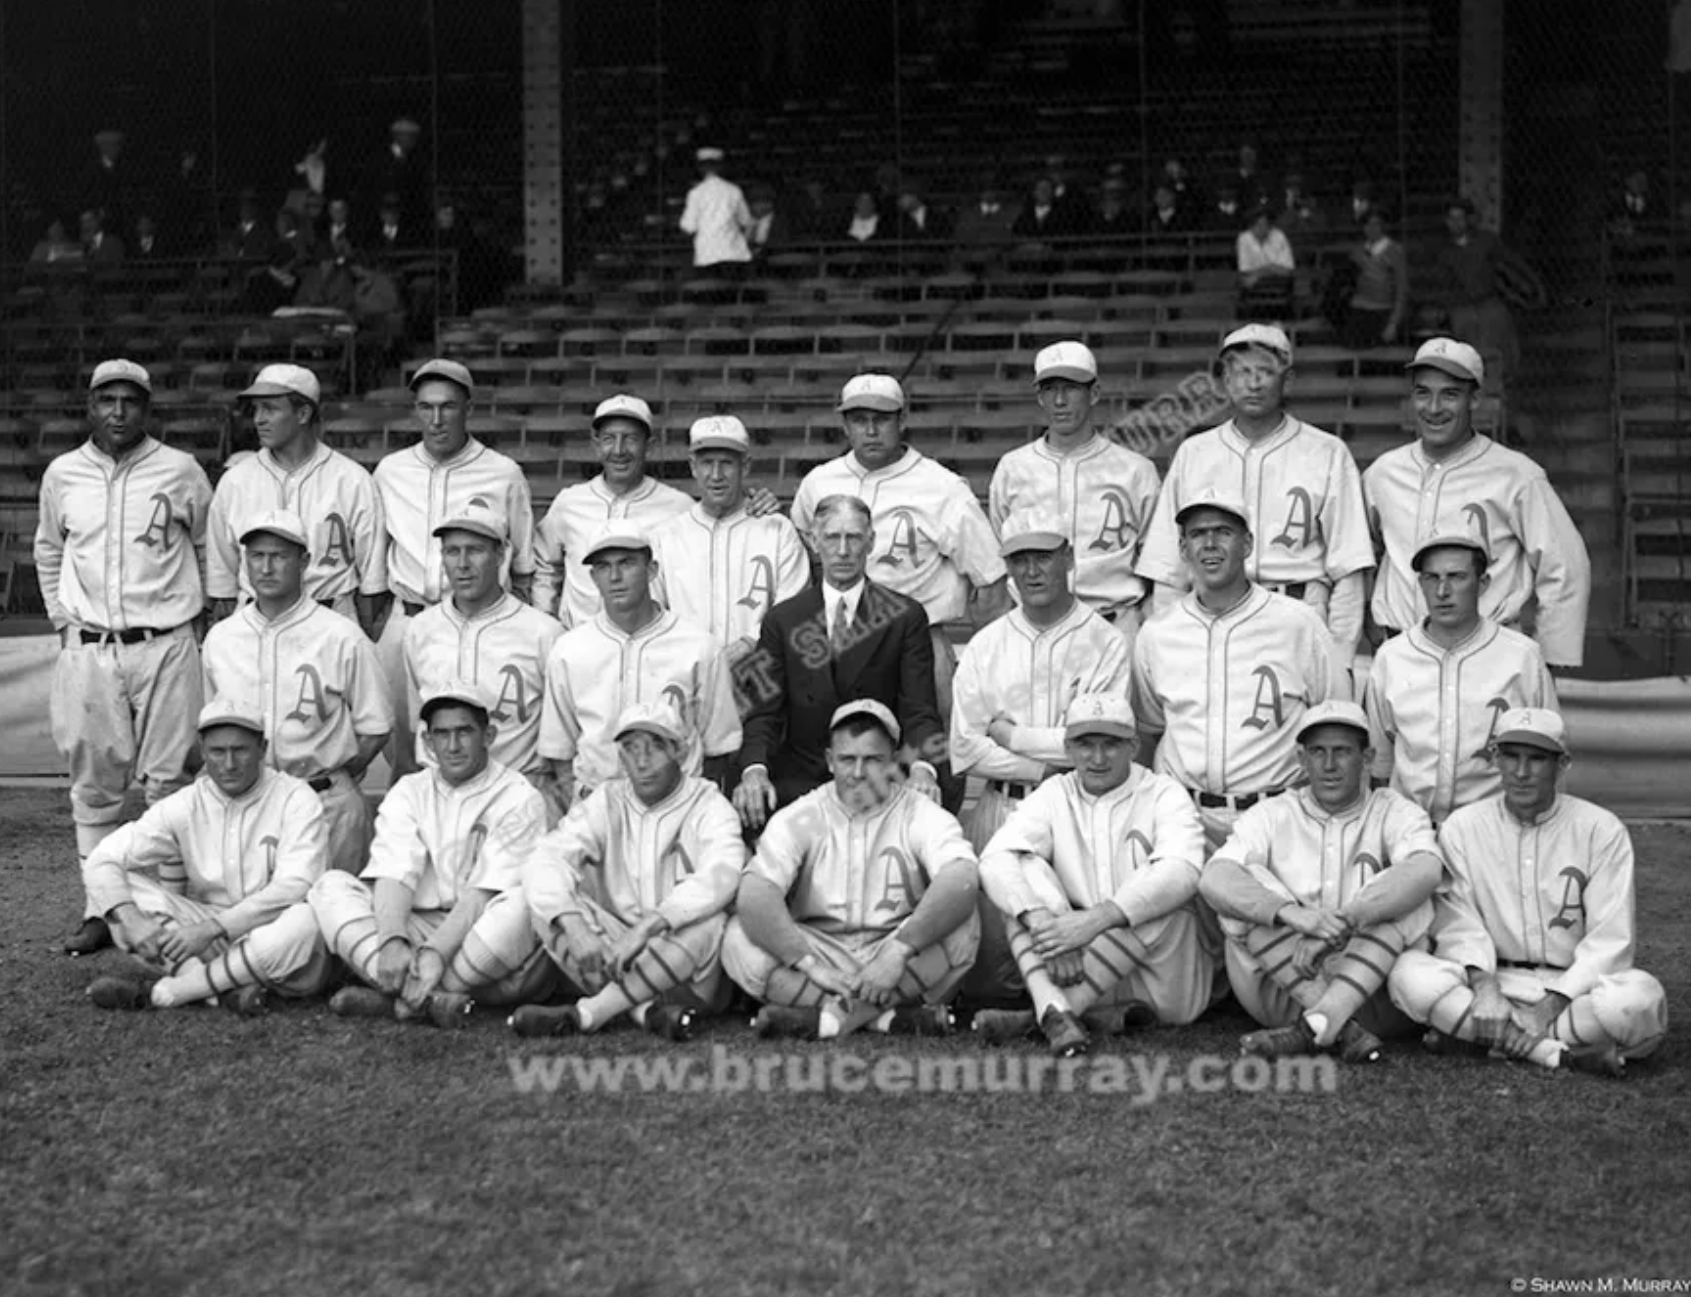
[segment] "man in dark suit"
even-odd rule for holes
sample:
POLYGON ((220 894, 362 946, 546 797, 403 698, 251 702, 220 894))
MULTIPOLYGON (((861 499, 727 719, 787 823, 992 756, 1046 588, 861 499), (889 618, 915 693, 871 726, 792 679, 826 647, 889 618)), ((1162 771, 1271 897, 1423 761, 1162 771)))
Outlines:
POLYGON ((950 779, 945 730, 936 702, 933 652, 927 617, 919 603, 865 579, 873 538, 869 508, 854 496, 834 495, 818 504, 812 539, 821 564, 822 583, 772 607, 764 620, 757 649, 741 665, 741 681, 750 698, 739 762, 741 777, 733 799, 747 828, 760 830, 771 812, 829 780, 825 754, 832 715, 842 702, 869 697, 886 705, 897 718, 905 741, 910 787, 939 802, 942 774, 954 797, 961 793, 961 782, 950 779))

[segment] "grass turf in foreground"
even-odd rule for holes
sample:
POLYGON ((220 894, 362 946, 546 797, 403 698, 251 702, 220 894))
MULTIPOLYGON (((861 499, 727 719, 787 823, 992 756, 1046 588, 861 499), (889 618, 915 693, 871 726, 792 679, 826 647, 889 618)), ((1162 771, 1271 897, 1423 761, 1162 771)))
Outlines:
MULTIPOLYGON (((1090 1094, 601 1093, 518 1091, 510 1062, 575 1056, 689 1061, 708 1072, 713 1050, 862 1060, 983 1057, 970 1041, 856 1038, 837 1046, 755 1041, 741 1022, 711 1024, 681 1049, 625 1029, 587 1040, 520 1042, 489 1012, 455 1035, 424 1026, 337 1021, 319 1003, 245 1022, 215 1009, 103 1014, 83 999, 85 984, 122 957, 70 961, 56 951, 78 908, 72 836, 62 791, 0 792, 5 1034, 0 1131, 0 1293, 170 1294, 863 1293, 1504 1293, 1513 1278, 1588 1276, 1691 1278, 1682 1222, 1691 1206, 1685 1055, 1677 1038, 1621 1084, 1509 1065, 1430 1058, 1398 1043, 1376 1069, 1341 1069, 1333 1094, 1185 1093, 1151 1102, 1090 1094)), ((1689 832, 1640 830, 1640 963, 1663 979, 1674 1007, 1691 995, 1689 832)), ((1172 1076, 1203 1056, 1232 1057, 1247 1022, 1234 1011, 1104 1048, 1106 1056, 1166 1055, 1172 1076)))

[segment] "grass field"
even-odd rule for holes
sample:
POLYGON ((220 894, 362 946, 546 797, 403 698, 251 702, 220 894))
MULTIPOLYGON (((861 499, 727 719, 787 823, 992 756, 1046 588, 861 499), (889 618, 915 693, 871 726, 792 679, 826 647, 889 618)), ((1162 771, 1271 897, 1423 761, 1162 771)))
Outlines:
MULTIPOLYGON (((1531 1280, 1599 1276, 1691 1280, 1691 1096, 1682 1037, 1620 1082, 1427 1056, 1400 1043, 1377 1068, 1342 1070, 1333 1093, 1184 1093, 1152 1102, 1102 1094, 642 1093, 519 1092, 510 1062, 574 1053, 655 1063, 681 1052, 628 1030, 580 1042, 519 1043, 492 1013, 451 1036, 429 1027, 341 1022, 316 1003, 246 1022, 214 1008, 118 1015, 90 1007, 83 988, 120 955, 73 962, 56 949, 80 904, 64 792, 0 790, 4 1045, 0 1082, 0 1294, 628 1294, 1482 1294, 1553 1290, 1531 1280)), ((1675 1008, 1691 999, 1691 829, 1640 829, 1639 963, 1659 975, 1675 1008)), ((1152 1033, 1132 1043, 1141 1068, 1166 1054, 1173 1076, 1204 1055, 1232 1056, 1246 1021, 1229 1008, 1185 1030, 1152 1033)), ((801 1057, 979 1056, 968 1042, 870 1039, 782 1047, 801 1057)), ((713 1026, 683 1050, 706 1068, 716 1045, 750 1058, 761 1044, 738 1022, 713 1026)))

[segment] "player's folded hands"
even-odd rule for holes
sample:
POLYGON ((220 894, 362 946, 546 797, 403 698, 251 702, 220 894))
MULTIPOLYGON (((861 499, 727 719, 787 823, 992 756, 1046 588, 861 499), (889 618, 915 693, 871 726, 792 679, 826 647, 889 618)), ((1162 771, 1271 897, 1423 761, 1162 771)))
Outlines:
POLYGON ((906 971, 905 961, 897 951, 883 949, 858 973, 855 983, 855 994, 875 1006, 886 1006, 893 1003, 897 988, 906 971))
POLYGON ((412 955, 410 943, 403 937, 396 936, 386 941, 377 952, 375 975, 378 988, 389 994, 400 994, 411 969, 412 955))
POLYGON ((439 951, 425 944, 416 950, 411 959, 400 994, 400 999, 411 1009, 420 1010, 427 998, 438 986, 446 970, 446 959, 439 951))
POLYGON ((173 966, 189 959, 202 957, 215 941, 224 935, 223 929, 215 921, 205 920, 183 926, 172 927, 164 932, 159 946, 160 952, 168 963, 173 966))

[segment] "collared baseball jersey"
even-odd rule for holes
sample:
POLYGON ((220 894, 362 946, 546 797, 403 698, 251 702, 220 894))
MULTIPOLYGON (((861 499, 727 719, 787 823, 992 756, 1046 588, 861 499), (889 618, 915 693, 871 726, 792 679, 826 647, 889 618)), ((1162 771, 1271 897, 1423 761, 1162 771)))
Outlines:
POLYGON ((922 604, 932 626, 966 619, 970 585, 983 589, 1004 578, 1006 571, 995 533, 965 479, 909 446, 901 458, 883 469, 867 470, 852 451, 815 467, 804 477, 794 497, 791 520, 802 535, 809 538, 819 502, 835 494, 855 496, 870 506, 874 536, 867 577, 922 604))
POLYGON ((1212 870, 1219 861, 1270 873, 1303 907, 1333 909, 1346 905, 1387 868, 1422 852, 1440 856, 1437 837, 1425 812, 1408 799, 1388 789, 1372 790, 1345 809, 1332 814, 1321 807, 1307 788, 1256 804, 1240 814, 1228 839, 1210 860, 1212 870))
POLYGON ((1334 435, 1287 415, 1280 429, 1260 441, 1250 442, 1231 421, 1181 442, 1170 464, 1136 569, 1140 577, 1183 589, 1190 588, 1190 577, 1180 551, 1176 514, 1205 487, 1223 486, 1238 490, 1248 512, 1255 544, 1245 566, 1251 579, 1270 585, 1315 581, 1334 583, 1344 576, 1374 567, 1374 554, 1358 471, 1349 449, 1334 435))
POLYGON ((547 659, 564 629, 555 619, 507 593, 493 606, 467 618, 457 609, 451 596, 407 622, 403 643, 409 718, 417 736, 417 760, 425 766, 435 762, 423 738, 420 705, 433 689, 461 679, 479 683, 496 702, 490 716, 497 730, 489 751, 492 759, 525 775, 544 769, 538 753, 547 659))
POLYGON ((1416 547, 1437 535, 1471 535, 1483 542, 1491 553, 1490 584, 1481 596, 1481 615, 1501 623, 1515 622, 1536 593, 1538 606, 1535 635, 1548 665, 1580 666, 1590 591, 1590 564, 1584 541, 1543 470, 1533 459, 1478 435, 1445 461, 1428 460, 1418 441, 1382 454, 1362 477, 1371 526, 1384 551, 1371 605, 1376 624, 1400 630, 1418 624, 1427 613, 1411 564, 1416 547))
POLYGON ((601 613, 558 638, 548 659, 539 751, 547 760, 572 761, 576 786, 590 790, 619 775, 620 765, 612 730, 623 709, 634 702, 668 701, 688 725, 689 736, 683 766, 689 776, 701 773, 704 756, 717 757, 739 751, 741 730, 724 650, 711 635, 666 610, 632 635, 622 632, 601 613))
POLYGON ((231 799, 206 774, 147 809, 140 818, 118 828, 90 853, 83 866, 83 880, 95 912, 103 914, 132 898, 126 874, 154 868, 162 888, 221 911, 219 919, 233 937, 273 920, 288 906, 300 902, 327 865, 327 829, 319 798, 302 780, 265 768, 252 788, 231 799))
POLYGON ((854 815, 841 802, 831 782, 809 792, 770 818, 746 871, 768 882, 786 897, 790 915, 798 923, 838 937, 870 943, 894 932, 914 911, 934 878, 948 865, 962 861, 975 870, 976 857, 956 819, 928 799, 902 786, 875 812, 854 815))
POLYGON ((1488 750, 1502 712, 1523 707, 1559 709, 1555 689, 1537 644, 1526 636, 1484 620, 1461 645, 1447 650, 1434 642, 1421 625, 1385 642, 1375 655, 1363 702, 1369 717, 1374 776, 1422 807, 1440 823, 1455 809, 1493 795, 1502 782, 1488 750))
POLYGON ((1161 734, 1154 767, 1187 787, 1214 794, 1245 795, 1285 788, 1300 775, 1294 735, 1305 711, 1331 696, 1335 674, 1333 642, 1318 614, 1303 604, 1253 585, 1244 599, 1220 615, 1210 614, 1192 593, 1143 627, 1133 649, 1132 700, 1141 731, 1161 734))
POLYGON ((497 894, 521 885, 523 864, 545 830, 546 811, 543 796, 520 774, 491 760, 482 772, 461 785, 450 785, 435 769, 417 772, 399 779, 380 804, 369 863, 360 876, 367 881, 390 879, 412 888, 412 910, 450 910, 470 887, 497 894))
POLYGON ((983 849, 980 868, 983 886, 1002 911, 1013 916, 1045 904, 1028 884, 1019 856, 1026 853, 1051 865, 1069 902, 1078 910, 1112 900, 1132 924, 1150 921, 1183 906, 1195 897, 1204 857, 1204 831, 1188 791, 1170 778, 1134 764, 1122 786, 1096 797, 1086 792, 1074 771, 1045 782, 1020 803, 983 849))
POLYGON ((648 808, 625 779, 608 782, 574 804, 559 827, 541 839, 529 858, 523 874, 524 894, 541 930, 566 913, 587 918, 586 900, 631 925, 653 913, 660 913, 675 930, 725 910, 734 899, 747 854, 737 812, 711 782, 686 776, 664 801, 648 808))
POLYGON ((1572 999, 1589 992, 1601 977, 1632 968, 1635 950, 1634 852, 1626 826, 1613 813, 1585 800, 1559 793, 1549 812, 1532 825, 1523 824, 1508 811, 1500 794, 1454 812, 1439 834, 1448 867, 1446 884, 1437 896, 1434 925, 1437 955, 1458 964, 1492 972, 1500 961, 1565 969, 1545 986, 1572 999))
POLYGON ((961 652, 953 680, 950 751, 953 770, 1005 781, 1036 782, 1047 765, 1068 766, 1064 748, 1064 721, 1069 705, 1078 695, 1098 693, 1127 697, 1131 663, 1128 643, 1119 632, 1079 599, 1069 613, 1051 626, 1035 627, 1018 606, 976 632, 961 652), (1001 746, 986 733, 993 719, 1003 713, 1017 724, 1015 751, 1001 746))
POLYGON ((359 737, 391 733, 394 721, 388 685, 369 640, 355 622, 303 596, 294 606, 271 621, 250 603, 212 628, 203 645, 204 690, 206 699, 232 698, 262 718, 269 743, 267 758, 273 767, 306 780, 340 768, 356 756, 359 737))
POLYGON ((1074 552, 1073 590, 1095 610, 1138 603, 1149 590, 1135 569, 1158 496, 1158 477, 1154 465, 1144 456, 1097 434, 1086 444, 1068 455, 1057 452, 1044 437, 1000 458, 989 488, 989 520, 1000 535, 1010 514, 1035 509, 1047 510, 1061 520, 1074 552))
POLYGON ((742 507, 723 519, 712 516, 699 504, 662 522, 650 533, 659 567, 653 595, 683 619, 705 629, 724 646, 746 638, 755 643, 765 614, 773 605, 802 591, 809 583, 809 558, 796 527, 785 517, 776 513, 753 519, 742 507))
POLYGON ((266 448, 226 470, 213 497, 207 536, 207 597, 226 600, 253 593, 242 560, 240 533, 258 514, 275 509, 292 510, 305 523, 310 559, 303 575, 303 590, 312 599, 330 602, 346 594, 378 595, 388 591, 387 542, 376 484, 368 471, 347 456, 319 443, 310 458, 295 470, 286 470, 266 448))
POLYGON ((207 477, 193 457, 146 436, 120 463, 89 441, 53 459, 43 474, 33 552, 46 610, 55 627, 73 626, 99 630, 172 629, 192 620, 202 612, 206 530, 213 495, 207 477))
POLYGON ((568 629, 588 623, 600 610, 603 602, 582 557, 595 532, 610 519, 627 520, 644 530, 648 537, 659 525, 693 508, 690 496, 650 476, 624 495, 615 494, 600 475, 559 492, 534 533, 534 605, 557 616, 568 629))
POLYGON ((520 467, 511 459, 471 438, 457 454, 445 462, 436 460, 421 443, 390 454, 379 462, 374 473, 388 544, 386 559, 389 589, 403 602, 438 603, 446 589, 439 538, 433 535, 434 529, 476 499, 508 519, 509 545, 504 575, 507 579, 526 578, 534 572, 532 550, 535 531, 531 491, 520 467))

